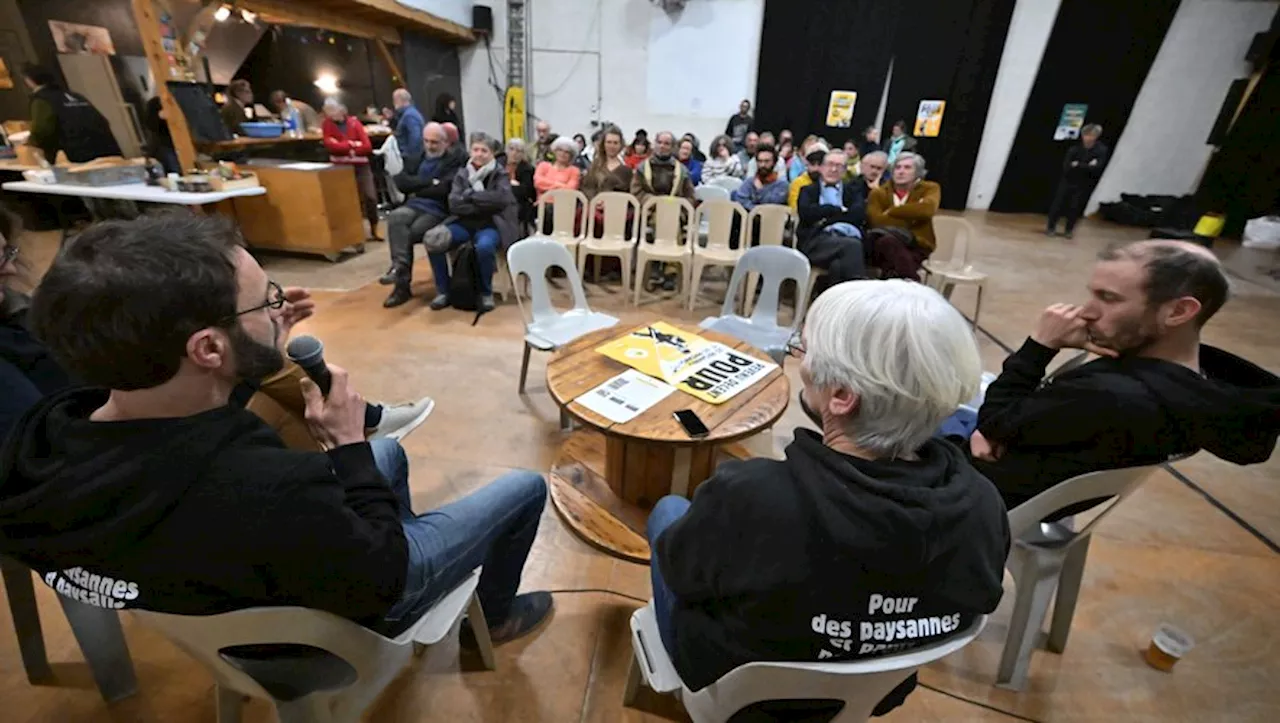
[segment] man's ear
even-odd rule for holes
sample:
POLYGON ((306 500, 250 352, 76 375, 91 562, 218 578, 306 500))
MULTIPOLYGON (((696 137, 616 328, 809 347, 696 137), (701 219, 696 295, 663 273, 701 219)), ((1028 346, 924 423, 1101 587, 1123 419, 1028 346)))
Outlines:
POLYGON ((851 390, 844 388, 839 388, 831 395, 828 405, 830 411, 833 415, 840 416, 850 416, 856 413, 860 405, 860 396, 851 390))
POLYGON ((1186 296, 1167 302, 1165 310, 1165 324, 1172 327, 1181 326, 1188 323, 1192 323, 1200 312, 1202 307, 1201 302, 1193 297, 1186 296))
POLYGON ((188 339, 186 347, 187 358, 200 369, 217 369, 230 362, 230 343, 226 334, 215 329, 205 328, 192 334, 188 339))

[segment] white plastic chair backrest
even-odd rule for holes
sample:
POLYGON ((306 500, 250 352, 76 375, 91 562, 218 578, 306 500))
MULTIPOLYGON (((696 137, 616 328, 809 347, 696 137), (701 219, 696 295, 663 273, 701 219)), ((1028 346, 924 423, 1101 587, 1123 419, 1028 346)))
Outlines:
POLYGON ((568 189, 556 189, 542 193, 537 202, 537 229, 541 231, 546 228, 544 224, 547 207, 551 208, 552 220, 551 236, 560 239, 578 239, 585 238, 585 223, 581 231, 575 232, 575 228, 579 214, 579 209, 585 209, 587 204, 586 196, 580 191, 568 189))
POLYGON ((731 193, 741 187, 743 179, 727 176, 721 176, 712 180, 709 184, 722 188, 731 193))
POLYGON ((748 218, 746 238, 750 239, 752 231, 755 227, 755 219, 760 218, 759 239, 759 245, 784 245, 788 225, 794 217, 788 206, 777 204, 761 204, 753 208, 748 218))
POLYGON ((682 692, 682 700, 694 721, 724 721, 737 712, 754 703, 771 700, 822 699, 845 701, 845 706, 830 723, 864 723, 881 699, 917 669, 958 651, 977 638, 986 624, 987 615, 976 617, 967 629, 941 642, 900 654, 853 662, 809 663, 756 662, 741 666, 726 674, 712 685, 695 692, 682 692))
POLYGON ((1115 497, 1087 525, 1075 531, 1071 539, 1056 547, 1066 547, 1086 537, 1096 525, 1127 497, 1136 491, 1146 479, 1158 469, 1157 464, 1092 472, 1077 476, 1054 485, 1008 512, 1011 536, 1016 540, 1037 529, 1042 520, 1069 506, 1092 499, 1115 497))
POLYGON ((696 208, 695 226, 705 228, 707 236, 707 248, 729 249, 733 239, 733 223, 735 218, 739 219, 738 234, 737 239, 739 252, 745 248, 743 240, 746 227, 747 212, 740 205, 727 199, 722 199, 705 201, 696 208))
POLYGON ((645 241, 649 229, 653 229, 653 245, 658 246, 678 247, 686 245, 689 241, 686 225, 692 220, 694 209, 691 203, 686 199, 679 197, 655 195, 649 198, 644 204, 641 210, 642 223, 640 240, 645 241))
MULTIPOLYGON (((299 607, 267 607, 246 609, 209 616, 187 616, 136 610, 131 612, 143 623, 160 631, 177 645, 206 666, 223 685, 270 700, 271 695, 251 677, 224 659, 219 651, 232 646, 270 644, 300 644, 322 649, 344 660, 355 670, 358 679, 372 676, 401 646, 353 622, 327 612, 299 607)), ((410 652, 402 651, 406 658, 410 652)))
POLYGON ((799 301, 791 328, 797 328, 804 316, 808 301, 809 261, 802 253, 786 246, 757 246, 747 250, 735 266, 721 312, 722 317, 733 315, 734 300, 741 284, 746 283, 748 273, 756 272, 762 275, 762 290, 750 317, 752 324, 780 326, 777 322, 778 318, 780 290, 784 281, 790 279, 795 281, 799 301))
POLYGON ((959 269, 968 265, 969 246, 975 232, 971 224, 962 217, 937 215, 933 220, 937 245, 931 257, 937 259, 945 265, 959 269))
POLYGON ((628 213, 634 218, 639 213, 639 202, 635 196, 624 192, 602 192, 592 198, 587 209, 588 221, 588 238, 596 238, 597 228, 602 229, 602 240, 633 243, 638 233, 638 223, 631 223, 631 232, 628 236, 628 213), (596 212, 597 208, 601 208, 601 217, 598 222, 596 212))
MULTIPOLYGON (((523 274, 528 277, 528 287, 531 300, 531 316, 524 317, 535 323, 560 317, 551 299, 547 271, 554 266, 563 269, 571 288, 574 301, 574 311, 589 311, 581 279, 572 255, 564 245, 547 236, 533 236, 515 243, 507 250, 507 262, 518 302, 520 298, 518 278, 523 274)), ((525 312, 523 302, 519 302, 523 316, 525 312)))
POLYGON ((702 185, 695 188, 695 197, 698 201, 702 202, 714 200, 730 200, 730 191, 717 185, 702 185))

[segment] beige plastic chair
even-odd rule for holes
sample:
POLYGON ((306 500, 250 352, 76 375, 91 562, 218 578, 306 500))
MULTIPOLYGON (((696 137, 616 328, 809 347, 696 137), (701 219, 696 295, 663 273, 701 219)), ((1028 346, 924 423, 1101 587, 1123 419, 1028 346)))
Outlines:
POLYGON ((578 246, 586 236, 586 219, 581 225, 581 230, 575 231, 580 212, 585 214, 587 203, 586 196, 580 191, 568 189, 556 189, 542 193, 538 199, 537 208, 536 232, 540 235, 545 228, 544 221, 550 207, 552 224, 549 236, 567 247, 571 253, 576 255, 578 246))
POLYGON ((185 616, 133 610, 139 621, 158 630, 208 668, 216 680, 217 723, 239 723, 244 695, 272 701, 281 723, 357 723, 364 711, 413 656, 455 632, 465 614, 473 631, 486 669, 494 669, 492 645, 476 590, 482 570, 478 568, 461 584, 435 604, 418 622, 393 640, 331 613, 296 607, 255 608, 208 616, 185 616), (279 658, 228 648, 284 644, 300 645, 327 651, 328 655, 312 653, 279 658))
POLYGON ((601 192, 591 199, 587 207, 588 224, 587 236, 578 245, 577 264, 585 272, 587 256, 596 256, 593 270, 595 278, 599 281, 599 258, 604 257, 618 258, 621 266, 623 290, 629 290, 632 262, 635 252, 639 223, 639 203, 635 196, 621 192, 601 192), (627 222, 629 215, 633 220, 629 235, 627 222), (601 218, 597 222, 595 210, 601 208, 601 218), (596 237, 598 229, 601 233, 600 239, 596 237))
POLYGON ((830 723, 865 723, 879 701, 920 667, 936 661, 966 646, 977 637, 985 625, 987 616, 977 616, 969 628, 944 641, 904 653, 851 662, 754 662, 736 668, 712 684, 696 692, 690 691, 680 678, 660 638, 651 602, 633 613, 631 623, 634 656, 624 697, 624 705, 633 703, 641 683, 658 693, 674 693, 681 700, 694 723, 723 723, 743 708, 762 701, 808 699, 845 701, 844 707, 830 723))
POLYGON ((648 199, 641 208, 639 239, 636 250, 637 255, 634 305, 639 305, 648 263, 653 262, 667 262, 681 264, 681 292, 689 293, 692 259, 691 231, 697 227, 691 225, 694 214, 693 204, 681 197, 655 195, 648 199))
POLYGON ((961 217, 939 215, 932 219, 938 246, 927 260, 922 264, 926 284, 938 289, 948 300, 957 285, 977 286, 977 298, 972 324, 976 330, 981 307, 982 296, 987 274, 975 270, 969 262, 970 241, 976 240, 976 233, 969 221, 961 217))
POLYGON ((1039 642, 1051 597, 1055 598, 1053 615, 1046 641, 1047 650, 1060 654, 1064 651, 1079 593, 1092 532, 1098 523, 1134 492, 1154 473, 1158 466, 1142 466, 1086 473, 1057 484, 1008 512, 1010 532, 1014 542, 1007 564, 1017 586, 1014 609, 998 669, 997 686, 1020 691, 1027 681, 1032 650, 1039 642), (1078 531, 1072 529, 1071 518, 1051 523, 1041 522, 1059 511, 1081 502, 1099 498, 1111 498, 1091 521, 1078 531))
MULTIPOLYGON (((789 234, 797 217, 789 206, 778 204, 760 204, 753 208, 748 216, 743 238, 749 245, 753 238, 752 232, 758 218, 760 223, 758 245, 779 245, 794 246, 794 241, 789 234)), ((754 304, 755 290, 758 284, 758 275, 753 273, 748 276, 746 290, 743 300, 742 316, 750 316, 754 304)), ((811 273, 809 288, 813 288, 813 273, 811 273)))
POLYGON ((706 200, 696 208, 694 226, 706 231, 706 245, 693 247, 692 278, 690 288, 688 308, 694 310, 705 267, 722 266, 733 269, 746 250, 745 238, 747 213, 738 203, 727 200, 706 200), (739 223, 738 232, 735 239, 733 232, 735 218, 739 223), (737 248, 731 248, 735 240, 737 248))

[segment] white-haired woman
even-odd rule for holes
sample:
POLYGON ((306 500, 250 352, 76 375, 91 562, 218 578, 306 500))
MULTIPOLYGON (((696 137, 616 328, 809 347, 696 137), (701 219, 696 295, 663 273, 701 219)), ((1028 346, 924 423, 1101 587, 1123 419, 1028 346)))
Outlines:
POLYGON ((354 117, 349 116, 346 106, 330 98, 323 104, 325 119, 322 124, 323 142, 332 163, 351 166, 354 170, 361 203, 370 231, 369 239, 376 241, 381 240, 377 234, 378 220, 376 184, 370 162, 370 156, 373 150, 371 142, 361 122, 354 117))
POLYGON ((506 170, 519 210, 519 219, 522 229, 526 229, 533 223, 535 215, 534 205, 536 195, 534 183, 534 169, 527 159, 527 146, 522 138, 511 138, 506 145, 506 170))
POLYGON ((741 178, 743 174, 743 169, 737 155, 733 152, 731 139, 726 135, 721 135, 713 139, 709 148, 707 159, 702 165, 702 180, 704 184, 709 183, 717 178, 726 177, 741 178))
MULTIPOLYGON (((660 634, 682 680, 695 691, 736 667, 752 661, 850 660, 931 644, 968 629, 977 616, 993 611, 1001 599, 1003 570, 1010 542, 1005 508, 994 486, 971 467, 961 450, 934 434, 942 421, 977 390, 982 367, 977 344, 964 318, 933 289, 900 281, 850 281, 833 286, 815 302, 790 353, 800 362, 801 398, 819 430, 798 429, 782 460, 758 459, 724 464, 697 489, 692 501, 671 495, 659 501, 648 518, 653 599, 660 634)), ((877 716, 900 704, 915 685, 914 675, 879 702, 877 716)))
POLYGON ((538 164, 534 176, 534 183, 538 197, 549 190, 562 189, 578 190, 580 183, 581 172, 573 163, 578 151, 576 144, 572 138, 560 137, 551 143, 551 150, 554 156, 554 163, 545 161, 538 164))

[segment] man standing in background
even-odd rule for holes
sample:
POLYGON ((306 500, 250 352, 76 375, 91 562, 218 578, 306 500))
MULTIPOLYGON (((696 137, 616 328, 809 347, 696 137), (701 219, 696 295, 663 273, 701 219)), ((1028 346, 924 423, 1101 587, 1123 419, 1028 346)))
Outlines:
POLYGON ((25 83, 31 95, 30 108, 31 124, 29 145, 40 149, 50 164, 55 163, 59 151, 63 151, 72 163, 86 162, 103 156, 123 155, 105 117, 84 96, 61 88, 54 74, 46 68, 33 64, 26 64, 22 72, 25 83))
POLYGON ((1098 140, 1103 130, 1099 124, 1089 124, 1082 129, 1080 143, 1070 148, 1063 162, 1062 175, 1048 214, 1046 236, 1055 236, 1058 219, 1065 217, 1064 237, 1070 239, 1073 235, 1073 230, 1109 160, 1109 148, 1098 140))
POLYGON ((754 126, 754 118, 750 113, 751 103, 748 99, 743 99, 740 104, 738 113, 729 118, 724 133, 730 136, 737 150, 742 150, 746 141, 748 132, 752 131, 754 126))
POLYGON ((390 119, 401 155, 406 160, 406 170, 411 172, 416 171, 416 163, 423 153, 423 136, 425 120, 414 104, 410 93, 405 88, 398 88, 393 93, 393 102, 394 110, 390 119))

